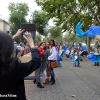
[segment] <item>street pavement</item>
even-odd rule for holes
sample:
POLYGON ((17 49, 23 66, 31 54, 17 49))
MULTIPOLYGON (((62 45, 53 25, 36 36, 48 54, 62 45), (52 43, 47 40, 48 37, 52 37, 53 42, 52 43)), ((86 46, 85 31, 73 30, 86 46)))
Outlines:
MULTIPOLYGON (((95 66, 89 61, 88 61, 86 57, 84 57, 82 62, 81 63, 81 67, 74 67, 72 62, 71 62, 70 58, 63 57, 62 65, 64 66, 54 69, 55 73, 56 81, 56 84, 54 85, 49 85, 51 84, 44 85, 44 88, 37 88, 35 83, 34 85, 32 80, 25 80, 25 87, 27 100, 100 100, 100 66, 95 66)), ((43 77, 42 75, 41 80, 43 83, 43 77)))

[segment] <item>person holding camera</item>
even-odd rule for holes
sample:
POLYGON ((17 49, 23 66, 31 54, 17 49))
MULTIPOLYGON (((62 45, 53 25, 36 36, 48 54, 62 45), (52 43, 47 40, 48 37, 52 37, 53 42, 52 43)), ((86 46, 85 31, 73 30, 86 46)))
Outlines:
POLYGON ((33 39, 30 33, 26 32, 27 33, 23 36, 24 38, 28 43, 31 49, 32 60, 26 63, 22 63, 16 58, 11 58, 11 57, 13 53, 14 48, 13 41, 14 40, 21 35, 24 30, 19 29, 16 34, 12 37, 9 35, 0 31, 0 81, 1 79, 0 84, 0 95, 4 97, 0 97, 0 100, 26 100, 25 92, 24 81, 24 77, 26 77, 27 76, 40 67, 41 63, 40 55, 39 50, 35 48, 34 44, 33 39))

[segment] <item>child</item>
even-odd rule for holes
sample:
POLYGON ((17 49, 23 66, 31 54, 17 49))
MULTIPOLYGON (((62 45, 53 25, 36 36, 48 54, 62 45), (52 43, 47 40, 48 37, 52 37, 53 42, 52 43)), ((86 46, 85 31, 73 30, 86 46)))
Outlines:
POLYGON ((80 57, 78 53, 78 49, 76 47, 73 51, 72 57, 72 61, 73 61, 75 68, 76 66, 80 67, 80 57))

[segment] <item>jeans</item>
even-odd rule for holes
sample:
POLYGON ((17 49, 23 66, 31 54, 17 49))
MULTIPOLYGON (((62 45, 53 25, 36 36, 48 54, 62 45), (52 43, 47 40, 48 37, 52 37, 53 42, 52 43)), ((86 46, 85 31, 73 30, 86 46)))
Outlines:
POLYGON ((55 74, 54 73, 53 68, 50 68, 51 74, 51 79, 54 79, 55 78, 55 74))
MULTIPOLYGON (((51 74, 51 79, 54 79, 55 78, 55 74, 54 73, 53 68, 50 68, 51 74)), ((56 60, 50 60, 50 62, 54 62, 56 60)))
POLYGON ((41 67, 39 68, 35 71, 36 73, 35 74, 36 82, 39 83, 40 83, 40 79, 41 67))

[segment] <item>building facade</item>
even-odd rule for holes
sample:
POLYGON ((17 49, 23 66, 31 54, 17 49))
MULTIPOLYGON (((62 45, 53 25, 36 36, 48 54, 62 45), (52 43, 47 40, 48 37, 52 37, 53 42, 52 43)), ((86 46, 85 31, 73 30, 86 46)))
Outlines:
POLYGON ((9 23, 4 20, 0 19, 0 31, 7 32, 5 33, 10 33, 10 25, 11 27, 10 23, 9 23))

